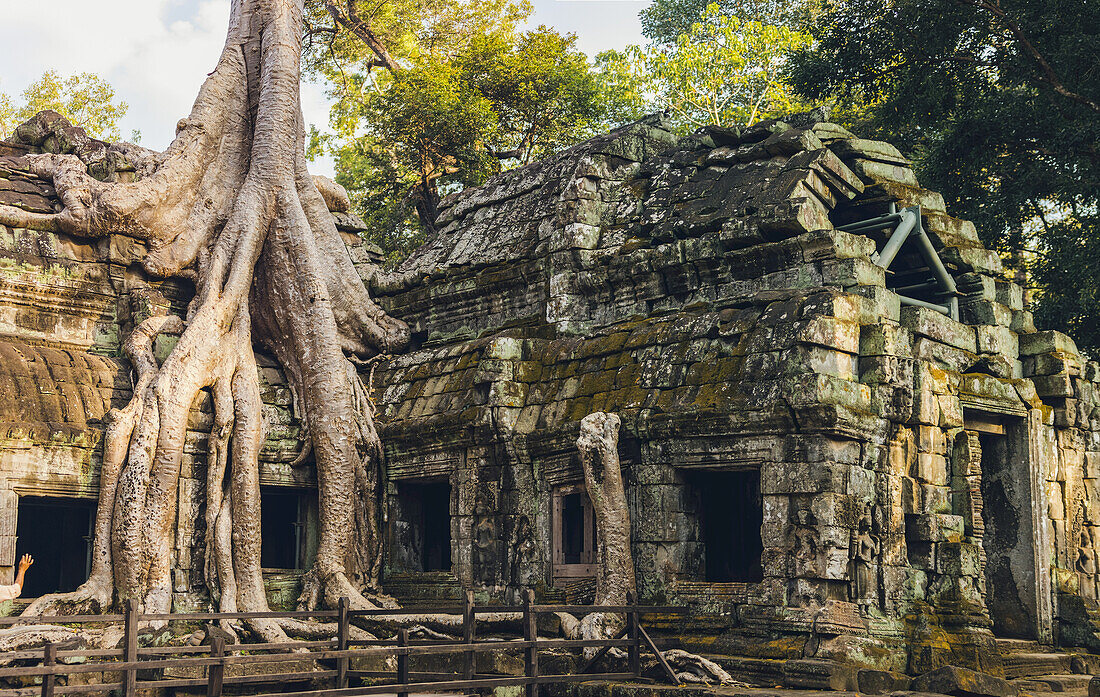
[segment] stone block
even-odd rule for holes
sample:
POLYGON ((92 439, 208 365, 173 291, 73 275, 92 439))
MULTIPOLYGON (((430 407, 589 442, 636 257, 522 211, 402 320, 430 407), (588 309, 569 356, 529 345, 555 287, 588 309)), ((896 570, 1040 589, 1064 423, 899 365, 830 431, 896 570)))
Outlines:
POLYGON ((1018 689, 1006 680, 988 674, 954 666, 944 666, 938 669, 928 672, 914 679, 911 684, 911 689, 916 691, 936 693, 958 697, 1018 697, 1018 689))
POLYGON ((1052 375, 1060 373, 1065 373, 1071 375, 1076 375, 1080 373, 1081 363, 1078 357, 1073 354, 1061 352, 1052 352, 1025 357, 1023 361, 1024 375, 1028 377, 1040 375, 1052 375))
POLYGON ((913 346, 913 356, 929 363, 933 366, 941 370, 959 373, 966 372, 978 363, 979 358, 977 354, 954 347, 926 337, 916 337, 913 346))
POLYGON ((908 689, 910 682, 910 678, 903 674, 890 671, 870 669, 860 669, 857 674, 857 688, 859 693, 870 695, 879 695, 908 689))
POLYGON ((1015 405, 1019 399, 1018 394, 1013 385, 995 377, 978 373, 970 373, 960 376, 958 389, 960 393, 977 396, 984 399, 1004 403, 1010 405, 1015 405))
POLYGON ((950 395, 938 395, 939 417, 939 426, 944 429, 959 428, 965 426, 965 420, 961 402, 957 397, 950 395))
POLYGON ((879 384, 893 385, 909 389, 913 382, 913 363, 912 359, 894 356, 884 355, 878 356, 860 357, 859 362, 859 379, 861 383, 874 385, 879 384))
POLYGON ((504 360, 515 361, 523 360, 523 343, 520 339, 505 337, 499 337, 493 339, 486 348, 485 358, 504 360))
POLYGON ((885 269, 873 263, 869 259, 857 258, 825 262, 822 266, 823 284, 845 288, 856 286, 874 286, 881 287, 885 285, 885 269))
POLYGON ((857 322, 828 316, 819 316, 811 319, 806 323, 800 325, 796 336, 798 342, 817 345, 853 354, 858 353, 860 345, 860 327, 857 322))
POLYGON ((1086 451, 1083 458, 1084 474, 1084 478, 1095 479, 1100 479, 1100 452, 1094 451, 1086 451))
POLYGON ((944 247, 940 252, 941 259, 946 263, 951 263, 964 268, 968 267, 975 272, 998 276, 1003 272, 1003 265, 999 256, 995 251, 977 247, 953 247, 944 247))
POLYGON ((947 450, 947 446, 946 437, 943 430, 937 427, 927 426, 921 425, 916 430, 918 451, 926 453, 946 454, 947 450))
POLYGON ((1034 376, 1030 379, 1034 385, 1037 394, 1041 397, 1070 397, 1074 395, 1072 380, 1068 374, 1062 373, 1063 374, 1034 376))
POLYGON ((488 358, 480 361, 474 374, 474 381, 477 383, 491 382, 501 380, 509 381, 513 379, 514 375, 514 366, 512 361, 506 360, 488 358))
MULTIPOLYGON (((843 159, 861 158, 907 166, 909 162, 896 147, 884 142, 852 137, 832 143, 830 149, 843 159)), ((816 126, 814 132, 818 132, 816 126)))
POLYGON ((842 492, 847 491, 850 466, 844 466, 833 463, 774 462, 765 464, 761 470, 761 493, 765 495, 784 494, 814 494, 824 492, 842 492))
POLYGON ((955 542, 944 542, 939 545, 937 560, 938 573, 953 576, 977 577, 981 572, 979 561, 979 547, 974 544, 957 541, 955 542))
POLYGON ((1014 313, 1009 307, 995 301, 979 299, 969 299, 962 302, 960 306, 960 315, 963 321, 969 324, 980 325, 988 325, 1006 327, 1011 327, 1014 313))
POLYGON ((944 455, 922 452, 917 454, 915 470, 911 474, 918 479, 928 484, 945 485, 949 484, 949 472, 947 460, 944 455))
POLYGON ((1060 332, 1052 330, 1031 333, 1019 336, 1020 354, 1024 356, 1031 356, 1043 353, 1056 352, 1062 352, 1076 355, 1080 355, 1075 343, 1072 338, 1060 332))
POLYGON ((784 662, 782 670, 784 686, 788 688, 822 690, 849 690, 857 688, 855 665, 830 660, 818 659, 792 659, 784 662))
POLYGON ((854 354, 814 345, 816 346, 800 346, 783 353, 785 372, 803 372, 810 371, 815 373, 829 375, 845 380, 853 381, 858 380, 858 359, 854 354))
POLYGON ((910 514, 905 516, 905 536, 907 540, 918 542, 937 542, 960 541, 964 531, 964 521, 962 516, 940 513, 932 514, 922 513, 920 514, 910 514))
POLYGON ((912 170, 907 166, 892 164, 859 158, 844 159, 846 164, 868 184, 883 182, 888 183, 897 183, 912 187, 919 187, 919 184, 912 170))
POLYGON ((977 326, 976 331, 978 352, 999 354, 1015 360, 1019 354, 1019 345, 1017 335, 1006 327, 1002 326, 977 326))
POLYGON ((859 356, 910 356, 912 339, 909 330, 901 326, 888 324, 869 324, 861 327, 859 337, 859 356))
POLYGON ((901 312, 901 324, 916 334, 930 338, 948 345, 970 353, 976 353, 977 349, 975 328, 956 321, 936 311, 921 307, 904 307, 901 312))
POLYGON ((977 233, 976 228, 972 222, 933 212, 926 212, 922 211, 924 219, 924 227, 929 234, 938 241, 939 246, 974 247, 981 247, 981 242, 977 233))
POLYGON ((1024 292, 1021 286, 1013 282, 997 280, 996 285, 997 301, 1015 311, 1019 311, 1024 309, 1024 292))
POLYGON ((935 513, 939 514, 951 512, 952 508, 950 500, 950 491, 949 487, 929 484, 918 484, 921 498, 919 512, 926 513, 935 513))
POLYGON ((900 318, 900 297, 896 294, 881 286, 871 285, 861 285, 848 288, 847 292, 860 296, 865 299, 863 311, 861 315, 860 322, 865 325, 884 323, 897 323, 900 318))
POLYGON ((1013 311, 1012 320, 1009 326, 1011 330, 1021 335, 1033 333, 1037 331, 1033 313, 1027 310, 1013 311))

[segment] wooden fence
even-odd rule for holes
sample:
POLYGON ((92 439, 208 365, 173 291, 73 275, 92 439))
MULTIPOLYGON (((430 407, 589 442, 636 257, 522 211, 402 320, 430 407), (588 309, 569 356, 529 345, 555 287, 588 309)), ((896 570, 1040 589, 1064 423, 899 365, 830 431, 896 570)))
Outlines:
POLYGON ((260 692, 278 685, 277 694, 299 697, 336 697, 395 693, 401 697, 413 692, 467 692, 502 686, 526 686, 526 697, 536 697, 539 685, 599 679, 624 680, 640 677, 642 651, 653 652, 665 677, 675 683, 676 678, 639 620, 643 613, 680 613, 677 607, 638 606, 632 599, 624 606, 538 605, 530 592, 521 606, 476 606, 468 592, 463 607, 433 613, 461 615, 462 639, 410 640, 408 629, 402 629, 390 640, 350 640, 350 628, 355 618, 383 619, 411 613, 407 610, 350 610, 342 598, 337 609, 306 612, 261 612, 142 614, 131 600, 124 614, 0 618, 0 626, 29 623, 77 625, 124 622, 121 649, 65 649, 49 643, 43 649, 0 653, 2 664, 23 663, 12 667, 0 667, 0 681, 34 683, 41 677, 41 685, 0 689, 0 697, 25 697, 117 691, 124 697, 133 697, 138 689, 169 688, 220 697, 229 685, 239 694, 251 684, 260 692), (275 643, 226 644, 220 636, 201 646, 139 646, 139 628, 150 622, 207 622, 260 618, 281 619, 315 619, 338 624, 332 639, 275 643), (539 615, 562 612, 582 615, 598 611, 626 615, 626 626, 614 638, 589 640, 539 638, 537 630, 539 615), (539 651, 556 648, 567 649, 598 648, 597 653, 573 674, 548 674, 540 670, 539 651), (476 672, 478 653, 523 651, 524 676, 476 672), (477 615, 512 613, 521 621, 522 637, 478 637, 477 615), (453 672, 411 672, 410 657, 460 654, 461 669, 453 672), (589 673, 612 648, 624 649, 628 660, 626 673, 589 673), (354 659, 395 657, 396 670, 354 670, 354 659), (95 674, 103 682, 70 684, 69 676, 95 674), (295 683, 324 684, 325 688, 290 692, 286 687, 295 683), (251 664, 260 672, 266 664, 276 672, 248 675, 240 667, 251 664), (204 677, 172 678, 188 671, 205 673, 204 677), (278 672, 289 661, 296 670, 278 672), (350 686, 353 677, 360 686, 350 686))

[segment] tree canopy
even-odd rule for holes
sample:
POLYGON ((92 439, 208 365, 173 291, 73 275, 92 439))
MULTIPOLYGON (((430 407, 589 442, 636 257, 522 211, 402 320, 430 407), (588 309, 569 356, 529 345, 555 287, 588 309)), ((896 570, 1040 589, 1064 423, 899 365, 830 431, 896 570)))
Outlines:
POLYGON ((831 6, 814 23, 818 44, 801 49, 792 64, 791 81, 808 99, 833 95, 869 105, 864 129, 897 143, 914 161, 923 184, 943 192, 954 214, 974 220, 987 243, 1001 250, 1016 270, 1030 269, 1038 298, 1038 322, 1046 326, 1077 326, 1082 345, 1100 347, 1100 331, 1090 319, 1100 313, 1094 274, 1083 266, 1082 252, 1097 247, 1097 209, 1100 180, 1100 78, 1095 57, 1100 53, 1100 33, 1093 11, 1084 0, 1059 0, 1042 4, 1019 0, 848 0, 831 6))
MULTIPOLYGON (((807 108, 790 91, 783 73, 788 54, 811 44, 812 36, 787 27, 730 15, 722 4, 710 3, 690 25, 688 30, 672 39, 661 30, 646 47, 632 46, 621 52, 610 51, 597 56, 602 78, 612 88, 621 91, 620 103, 632 106, 635 114, 663 109, 682 129, 689 130, 705 125, 751 125, 755 121, 807 108)), ((656 3, 649 10, 667 9, 685 20, 694 6, 686 0, 656 3)))
POLYGON ((520 32, 517 26, 531 14, 530 4, 516 0, 436 0, 425 4, 390 0, 379 3, 325 3, 324 12, 315 7, 311 17, 309 69, 328 80, 336 101, 330 124, 335 134, 313 136, 312 153, 327 150, 337 158, 337 180, 347 188, 381 247, 394 258, 405 255, 433 228, 439 196, 468 185, 477 184, 500 170, 525 164, 608 127, 615 108, 573 38, 545 27, 520 32))
POLYGON ((120 140, 119 122, 129 109, 125 101, 117 100, 114 88, 106 81, 94 73, 84 72, 64 77, 55 70, 46 70, 38 80, 27 87, 22 93, 22 104, 17 107, 7 95, 0 93, 0 137, 10 135, 19 124, 28 120, 40 111, 51 110, 60 114, 95 138, 112 141, 120 140))
POLYGON ((698 23, 710 4, 714 4, 719 15, 736 17, 742 21, 752 21, 800 29, 808 16, 809 0, 716 0, 655 0, 639 13, 643 35, 653 43, 661 45, 674 45, 681 36, 690 32, 693 24, 698 23))

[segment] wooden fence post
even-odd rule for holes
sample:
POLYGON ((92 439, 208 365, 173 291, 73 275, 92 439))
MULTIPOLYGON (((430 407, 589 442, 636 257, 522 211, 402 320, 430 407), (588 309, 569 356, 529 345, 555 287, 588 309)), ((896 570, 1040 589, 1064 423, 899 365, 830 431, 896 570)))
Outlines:
MULTIPOLYGON (((467 590, 464 597, 463 618, 463 640, 465 644, 473 646, 476 635, 474 605, 474 594, 472 590, 467 590)), ((465 652, 463 679, 473 680, 476 670, 476 654, 472 649, 465 652)))
MULTIPOLYGON (((212 664, 208 667, 207 697, 221 697, 223 685, 225 665, 223 660, 219 662, 212 664)), ((212 658, 223 658, 225 654, 225 645, 223 637, 217 636, 212 639, 210 654, 212 658)))
POLYGON ((637 677, 641 675, 640 653, 641 640, 639 629, 639 616, 637 602, 634 593, 628 591, 627 596, 627 604, 631 606, 627 616, 629 638, 631 642, 628 648, 628 652, 629 670, 637 677))
MULTIPOLYGON (((130 598, 126 601, 124 621, 124 638, 125 644, 123 660, 127 663, 136 663, 138 659, 138 633, 140 616, 139 609, 139 601, 135 598, 130 598)), ((124 697, 132 697, 136 694, 137 671, 135 666, 124 670, 123 691, 124 697)))
MULTIPOLYGON (((348 597, 341 597, 338 602, 338 618, 337 651, 347 651, 349 647, 349 618, 348 614, 349 602, 348 597)), ((348 684, 348 677, 349 657, 342 656, 337 659, 337 688, 346 688, 348 684)))
MULTIPOLYGON (((409 665, 407 652, 399 652, 397 658, 397 678, 399 686, 406 686, 409 682, 409 665)), ((398 631, 397 640, 398 647, 408 647, 409 643, 409 636, 408 629, 403 628, 398 631)), ((403 691, 399 687, 397 693, 398 697, 408 697, 409 692, 403 691)))
POLYGON ((44 647, 43 667, 51 668, 51 671, 42 676, 42 688, 41 693, 42 697, 53 697, 54 693, 55 676, 52 670, 56 663, 57 651, 57 645, 51 642, 47 642, 44 647))
POLYGON ((534 589, 527 589, 523 600, 523 618, 524 640, 532 644, 525 651, 525 675, 528 679, 526 686, 526 697, 537 697, 538 692, 539 662, 537 642, 537 625, 538 613, 531 610, 534 603, 534 589))

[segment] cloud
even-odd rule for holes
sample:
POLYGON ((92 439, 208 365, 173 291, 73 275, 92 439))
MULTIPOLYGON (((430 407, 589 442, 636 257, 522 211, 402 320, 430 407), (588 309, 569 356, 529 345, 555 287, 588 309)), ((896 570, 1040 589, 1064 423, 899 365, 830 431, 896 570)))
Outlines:
MULTIPOLYGON (((134 129, 142 132, 142 145, 159 150, 166 148, 173 138, 177 121, 188 114, 201 84, 217 62, 224 43, 230 8, 229 0, 54 0, 46 3, 17 0, 0 0, 0 9, 5 23, 5 50, 0 53, 0 89, 14 97, 49 68, 64 73, 95 72, 109 82, 130 108, 120 127, 125 137, 134 129)), ((318 85, 303 84, 302 102, 307 124, 327 125, 329 102, 318 85)), ((332 162, 325 160, 312 165, 318 173, 332 174, 332 162)))
MULTIPOLYGON (((144 146, 163 151, 171 141, 177 121, 188 114, 195 97, 208 72, 213 69, 223 46, 230 8, 230 0, 54 0, 33 2, 28 0, 0 0, 0 14, 4 19, 4 50, 0 52, 0 89, 14 97, 49 68, 63 73, 94 72, 110 82, 130 108, 120 127, 124 135, 140 129, 144 146)), ((641 40, 637 12, 649 2, 645 0, 535 0, 534 24, 544 23, 578 35, 579 47, 590 54, 641 40)), ((306 123, 327 127, 330 103, 320 85, 302 84, 302 102, 306 123)), ((315 172, 332 175, 333 162, 328 158, 311 164, 315 172)))

